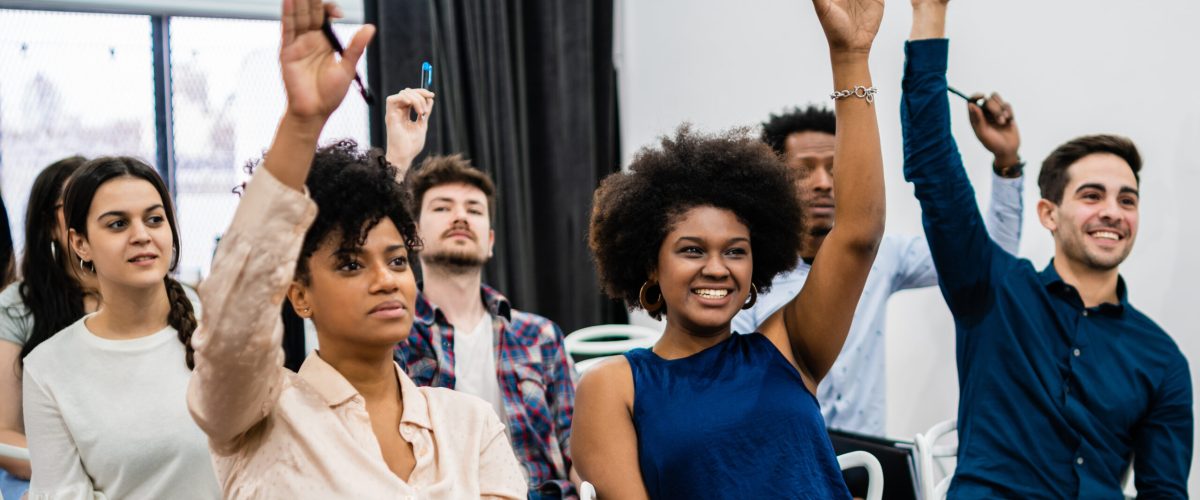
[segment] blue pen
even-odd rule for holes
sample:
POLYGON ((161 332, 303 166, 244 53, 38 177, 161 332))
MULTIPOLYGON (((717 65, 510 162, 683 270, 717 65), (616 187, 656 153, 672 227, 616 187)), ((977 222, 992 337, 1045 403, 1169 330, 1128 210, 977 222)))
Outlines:
POLYGON ((422 89, 429 90, 432 88, 433 76, 433 65, 426 61, 422 63, 421 74, 421 81, 420 86, 422 89))

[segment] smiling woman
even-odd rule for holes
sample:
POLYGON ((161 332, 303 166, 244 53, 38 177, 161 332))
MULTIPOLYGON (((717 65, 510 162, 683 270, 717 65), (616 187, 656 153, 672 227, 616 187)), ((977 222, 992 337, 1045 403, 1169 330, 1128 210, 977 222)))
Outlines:
POLYGON ((33 471, 30 495, 58 498, 126 497, 217 498, 219 494, 203 435, 190 418, 183 400, 192 366, 191 334, 197 328, 192 304, 182 286, 167 275, 178 260, 179 237, 169 196, 154 168, 128 157, 105 157, 87 162, 72 176, 63 199, 65 220, 80 272, 94 276, 104 303, 98 312, 87 315, 41 344, 24 359, 23 396, 26 427, 33 471))
MULTIPOLYGON (((596 191, 589 238, 601 284, 609 295, 666 320, 663 336, 651 349, 635 349, 592 368, 578 385, 571 447, 582 479, 593 483, 602 498, 849 498, 813 392, 840 352, 883 232, 884 204, 880 142, 872 101, 844 94, 836 101, 837 127, 833 148, 833 183, 840 200, 834 209, 838 225, 831 228, 813 263, 810 277, 800 294, 761 324, 757 332, 732 333, 730 322, 739 309, 751 306, 775 275, 794 265, 798 258, 801 205, 794 188, 796 178, 768 146, 744 133, 709 136, 694 134, 685 127, 658 147, 640 151, 627 173, 609 175, 596 191)), ((869 0, 819 1, 813 1, 829 44, 835 89, 872 88, 867 58, 883 12, 882 2, 869 0)))

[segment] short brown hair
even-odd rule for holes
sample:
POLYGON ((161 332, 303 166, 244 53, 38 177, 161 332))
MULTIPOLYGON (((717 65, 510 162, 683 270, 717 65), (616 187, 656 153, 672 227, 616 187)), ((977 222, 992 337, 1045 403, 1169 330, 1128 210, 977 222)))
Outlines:
POLYGON ((1070 166, 1088 155, 1100 153, 1108 153, 1120 157, 1131 167, 1136 181, 1140 182, 1139 174, 1142 164, 1139 152, 1133 142, 1126 137, 1115 135, 1089 135, 1076 138, 1059 146, 1044 160, 1038 179, 1041 197, 1056 204, 1061 204, 1069 178, 1068 170, 1070 166))
POLYGON ((480 189, 486 196, 488 205, 489 219, 494 221, 494 197, 495 187, 493 182, 488 175, 472 165, 461 153, 447 156, 431 156, 421 163, 419 168, 410 173, 407 183, 412 194, 410 200, 414 205, 409 211, 419 219, 424 195, 429 190, 435 187, 447 184, 466 184, 480 189))

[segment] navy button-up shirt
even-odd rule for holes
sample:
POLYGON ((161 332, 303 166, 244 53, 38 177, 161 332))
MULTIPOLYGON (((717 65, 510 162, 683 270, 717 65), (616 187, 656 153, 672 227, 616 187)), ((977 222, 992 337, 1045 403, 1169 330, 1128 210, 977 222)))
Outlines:
POLYGON ((1150 498, 1185 498, 1193 444, 1192 386, 1187 362, 1173 340, 1156 324, 1128 303, 1123 279, 1118 286, 1119 303, 1085 309, 1078 291, 1060 278, 1052 263, 1039 273, 1030 262, 1007 253, 990 240, 951 132, 946 79, 948 40, 909 41, 901 104, 906 179, 912 183, 923 211, 923 222, 942 292, 955 319, 960 393, 958 466, 950 490, 951 498, 1122 498, 1120 482, 1133 455, 1138 495, 1150 498))

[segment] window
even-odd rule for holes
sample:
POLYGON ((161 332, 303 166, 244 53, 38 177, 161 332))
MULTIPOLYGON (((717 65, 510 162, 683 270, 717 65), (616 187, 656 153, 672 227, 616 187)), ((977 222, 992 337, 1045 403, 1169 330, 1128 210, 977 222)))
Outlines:
MULTIPOLYGON (((194 279, 209 269, 216 239, 230 224, 237 203, 232 188, 247 179, 243 168, 247 162, 261 157, 268 147, 286 103, 278 64, 279 22, 177 17, 170 20, 172 99, 174 120, 175 176, 180 225, 185 230, 180 273, 185 280, 194 279)), ((346 100, 326 125, 321 142, 350 137, 366 148, 369 138, 366 105, 352 86, 346 100)), ((348 39, 358 27, 335 25, 335 31, 344 39, 348 39)), ((365 58, 359 70, 365 73, 365 58)))
POLYGON ((0 185, 10 217, 15 255, 20 256, 24 245, 24 219, 28 194, 37 175, 47 165, 66 156, 133 155, 155 165, 156 139, 150 18, 133 16, 29 11, 0 9, 0 107, 0 185))
MULTIPOLYGON (((23 223, 28 193, 35 177, 46 165, 66 156, 134 155, 156 165, 158 136, 166 131, 156 128, 153 24, 161 19, 148 16, 69 13, 0 9, 0 144, 0 184, 12 224, 15 251, 20 252, 24 242, 23 223)), ((167 23, 169 36, 170 114, 162 119, 172 124, 174 162, 158 169, 171 171, 183 247, 178 272, 183 281, 193 283, 208 273, 217 237, 229 226, 239 198, 231 190, 247 179, 243 166, 265 153, 286 103, 278 68, 279 22, 170 16, 167 23)), ((352 85, 347 99, 327 124, 321 143, 343 138, 355 139, 364 149, 369 143, 367 107, 352 85)), ((334 30, 346 41, 360 26, 338 24, 334 30)), ((365 74, 365 58, 359 70, 365 74)))

